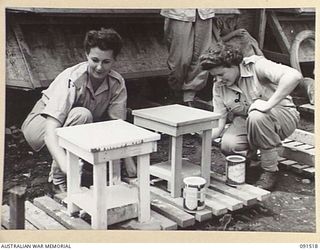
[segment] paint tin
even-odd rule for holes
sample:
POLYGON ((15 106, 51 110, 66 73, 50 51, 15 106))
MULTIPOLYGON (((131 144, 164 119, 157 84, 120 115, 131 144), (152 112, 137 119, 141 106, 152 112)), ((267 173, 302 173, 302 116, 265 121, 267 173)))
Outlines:
POLYGON ((185 177, 183 181, 185 186, 183 190, 183 205, 184 209, 188 212, 195 212, 204 209, 205 205, 205 187, 206 181, 204 178, 195 176, 190 176, 192 177, 185 177))
POLYGON ((230 155, 226 157, 226 176, 227 178, 226 183, 229 185, 233 186, 240 185, 245 183, 245 164, 246 158, 242 156, 238 155, 230 155))

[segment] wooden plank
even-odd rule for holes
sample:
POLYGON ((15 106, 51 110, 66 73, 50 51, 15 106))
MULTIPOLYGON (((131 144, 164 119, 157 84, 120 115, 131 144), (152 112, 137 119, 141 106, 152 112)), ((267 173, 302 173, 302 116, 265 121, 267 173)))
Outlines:
POLYGON ((289 54, 290 52, 290 48, 291 46, 285 34, 279 21, 276 15, 273 11, 269 13, 269 15, 270 25, 273 32, 279 45, 282 52, 286 54, 289 54))
POLYGON ((285 160, 278 163, 279 167, 284 167, 282 168, 288 169, 291 165, 295 164, 299 164, 295 161, 291 160, 285 160))
POLYGON ((62 230, 66 229, 66 228, 45 213, 45 212, 38 208, 30 202, 26 200, 25 204, 26 210, 26 216, 25 214, 26 220, 27 220, 36 227, 41 230, 62 230))
POLYGON ((303 170, 307 168, 310 168, 310 166, 308 165, 292 164, 294 165, 290 165, 290 170, 291 168, 294 172, 299 173, 303 173, 303 170))
POLYGON ((68 229, 85 230, 91 229, 91 228, 90 224, 79 218, 72 217, 68 215, 66 208, 61 205, 49 197, 47 196, 42 196, 44 197, 35 198, 33 202, 35 206, 42 210, 68 229))
POLYGON ((307 149, 302 148, 304 147, 298 146, 292 146, 293 144, 291 143, 289 144, 283 144, 283 147, 282 145, 283 150, 279 150, 279 155, 288 159, 296 161, 301 164, 306 164, 312 166, 316 165, 315 164, 315 148, 307 149))
POLYGON ((222 203, 217 203, 217 202, 210 199, 211 198, 206 198, 205 200, 205 204, 208 209, 210 209, 215 216, 219 216, 228 212, 228 210, 226 206, 221 204, 222 203))
MULTIPOLYGON (((107 221, 108 225, 112 225, 118 223, 122 221, 131 219, 137 217, 138 217, 138 204, 136 203, 134 204, 124 205, 124 206, 108 209, 107 216, 107 221)), ((54 196, 54 200, 58 202, 58 203, 62 203, 63 206, 66 206, 67 202, 67 198, 65 193, 61 194, 58 194, 54 196)), ((87 188, 82 187, 83 190, 87 189, 88 190, 87 188)))
POLYGON ((314 112, 315 106, 311 104, 307 103, 309 104, 304 104, 299 106, 298 109, 300 112, 304 112, 312 114, 314 114, 314 112))
MULTIPOLYGON (((155 187, 150 187, 152 199, 158 199, 175 206, 178 208, 183 210, 183 198, 180 197, 176 198, 172 198, 169 193, 159 188, 155 187)), ((212 213, 211 211, 207 209, 203 209, 203 210, 198 211, 193 214, 194 215, 196 220, 200 222, 208 220, 212 217, 212 213)))
MULTIPOLYGON (((171 165, 169 161, 165 162, 164 162, 153 164, 155 165, 150 166, 150 171, 151 175, 153 175, 165 180, 170 181, 170 173, 171 165)), ((191 162, 186 159, 182 159, 182 180, 184 177, 191 176, 200 176, 200 167, 197 165, 191 162)))
POLYGON ((237 189, 237 188, 226 185, 217 181, 216 182, 212 182, 210 185, 210 188, 217 191, 230 196, 236 199, 243 201, 244 205, 249 206, 254 204, 257 203, 257 198, 256 196, 237 189))
POLYGON ((261 9, 260 12, 259 22, 258 39, 259 48, 262 49, 263 49, 264 44, 265 32, 267 19, 266 15, 266 11, 265 9, 261 9))
POLYGON ((244 206, 243 205, 242 201, 236 199, 229 196, 224 195, 219 192, 209 189, 206 190, 207 199, 213 200, 213 202, 224 204, 227 208, 228 210, 233 211, 240 209, 244 206))
POLYGON ((310 145, 315 146, 315 138, 314 133, 313 133, 299 129, 296 129, 288 138, 292 140, 297 140, 295 141, 303 142, 310 145))
POLYGON ((170 204, 164 202, 159 199, 152 199, 151 202, 151 209, 174 221, 178 224, 179 227, 185 228, 191 226, 195 224, 195 220, 194 216, 193 216, 174 206, 170 204))
POLYGON ((303 172, 307 173, 313 176, 314 176, 315 172, 315 168, 314 167, 311 167, 303 169, 303 172))
POLYGON ((39 81, 34 75, 31 69, 32 67, 31 62, 32 58, 31 53, 27 44, 24 38, 23 33, 19 24, 12 22, 12 28, 14 32, 17 42, 21 51, 30 80, 34 88, 42 87, 39 81))
POLYGON ((239 190, 244 191, 248 193, 254 194, 257 197, 258 201, 263 201, 269 198, 271 194, 272 193, 268 191, 248 184, 243 184, 236 187, 239 190))
MULTIPOLYGON (((10 229, 10 221, 9 223, 10 217, 10 207, 7 205, 3 205, 1 211, 1 225, 6 229, 10 229)), ((25 218, 25 229, 28 230, 36 230, 39 228, 37 228, 28 221, 25 218)))
POLYGON ((156 219, 160 221, 161 230, 176 230, 178 227, 177 223, 160 214, 155 211, 151 210, 151 217, 156 219))
POLYGON ((117 224, 112 227, 115 229, 136 230, 144 230, 144 231, 148 230, 157 231, 161 230, 161 222, 157 218, 151 217, 150 218, 148 221, 140 222, 136 219, 132 219, 128 221, 125 221, 121 223, 117 224))
MULTIPOLYGON (((253 186, 245 183, 245 184, 238 185, 234 188, 238 188, 237 189, 253 195, 260 201, 266 200, 271 194, 269 191, 253 186)), ((226 179, 226 176, 224 175, 218 174, 212 171, 211 172, 211 177, 213 181, 219 181, 223 183, 225 183, 226 179)))

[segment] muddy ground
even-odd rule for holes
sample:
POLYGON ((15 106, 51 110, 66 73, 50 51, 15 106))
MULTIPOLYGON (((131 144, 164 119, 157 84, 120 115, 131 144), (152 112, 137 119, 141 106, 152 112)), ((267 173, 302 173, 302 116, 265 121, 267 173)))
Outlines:
MULTIPOLYGON (((220 217, 216 217, 204 223, 196 225, 186 230, 215 230, 238 231, 288 232, 315 232, 316 228, 315 199, 315 183, 313 178, 297 174, 290 171, 281 170, 279 182, 272 193, 271 197, 267 200, 251 207, 242 209, 225 215, 220 217)), ((48 174, 50 170, 51 158, 46 148, 37 153, 28 146, 19 130, 14 128, 21 126, 17 120, 17 125, 13 124, 7 125, 5 143, 4 179, 3 184, 3 204, 8 204, 9 195, 8 190, 13 187, 18 185, 27 187, 26 195, 26 199, 31 201, 36 197, 47 195, 51 195, 51 188, 47 181, 48 174)), ((184 139, 183 157, 188 158, 195 163, 199 163, 201 154, 199 150, 201 143, 200 138, 196 135, 186 135, 184 139)), ((224 174, 225 158, 217 147, 213 145, 212 156, 212 170, 216 171, 224 174)), ((162 136, 162 140, 159 143, 158 152, 151 155, 151 163, 163 161, 167 158, 168 140, 168 136, 162 136)), ((312 132, 314 131, 313 117, 302 115, 299 128, 312 132)), ((88 170, 83 181, 90 184, 91 176, 88 170)), ((10 111, 10 115, 14 117, 13 111, 10 111)))

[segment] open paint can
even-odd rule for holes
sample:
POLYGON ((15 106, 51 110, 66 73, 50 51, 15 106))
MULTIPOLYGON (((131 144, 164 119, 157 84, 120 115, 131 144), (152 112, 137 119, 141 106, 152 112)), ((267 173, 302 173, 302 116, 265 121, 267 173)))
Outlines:
POLYGON ((191 177, 187 177, 183 179, 184 184, 185 186, 183 190, 183 205, 184 209, 188 212, 195 212, 204 209, 205 205, 205 190, 206 180, 201 177, 193 176, 191 177))
POLYGON ((227 178, 226 183, 229 185, 235 186, 237 185, 244 184, 245 182, 245 166, 246 158, 242 156, 238 155, 230 155, 226 157, 226 176, 227 178))

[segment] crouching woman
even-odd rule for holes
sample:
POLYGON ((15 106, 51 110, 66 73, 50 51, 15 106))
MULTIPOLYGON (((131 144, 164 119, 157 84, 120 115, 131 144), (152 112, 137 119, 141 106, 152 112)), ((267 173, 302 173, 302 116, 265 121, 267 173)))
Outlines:
POLYGON ((85 53, 87 61, 78 64, 69 68, 60 73, 47 89, 42 92, 42 96, 24 122, 22 126, 22 130, 27 141, 32 148, 37 152, 46 145, 53 159, 49 180, 53 182, 53 189, 55 193, 66 192, 66 153, 58 144, 56 132, 56 128, 71 126, 113 119, 126 119, 126 113, 127 92, 123 77, 112 68, 114 64, 117 56, 120 52, 122 45, 122 40, 119 34, 112 29, 106 29, 102 28, 101 30, 92 30, 87 32, 84 42, 85 53))
POLYGON ((213 130, 212 139, 222 136, 221 147, 224 154, 240 154, 250 157, 251 153, 259 149, 261 153, 261 167, 263 171, 255 185, 264 189, 272 190, 277 180, 278 170, 278 158, 277 147, 281 145, 281 141, 293 133, 296 128, 299 121, 299 114, 289 94, 292 92, 302 79, 302 75, 295 69, 268 60, 262 56, 255 55, 244 58, 241 52, 234 46, 218 43, 204 54, 200 58, 200 64, 203 70, 207 70, 214 77, 213 92, 213 97, 214 111, 221 114, 218 127, 213 130), (226 126, 227 118, 231 121, 230 126, 226 126))

